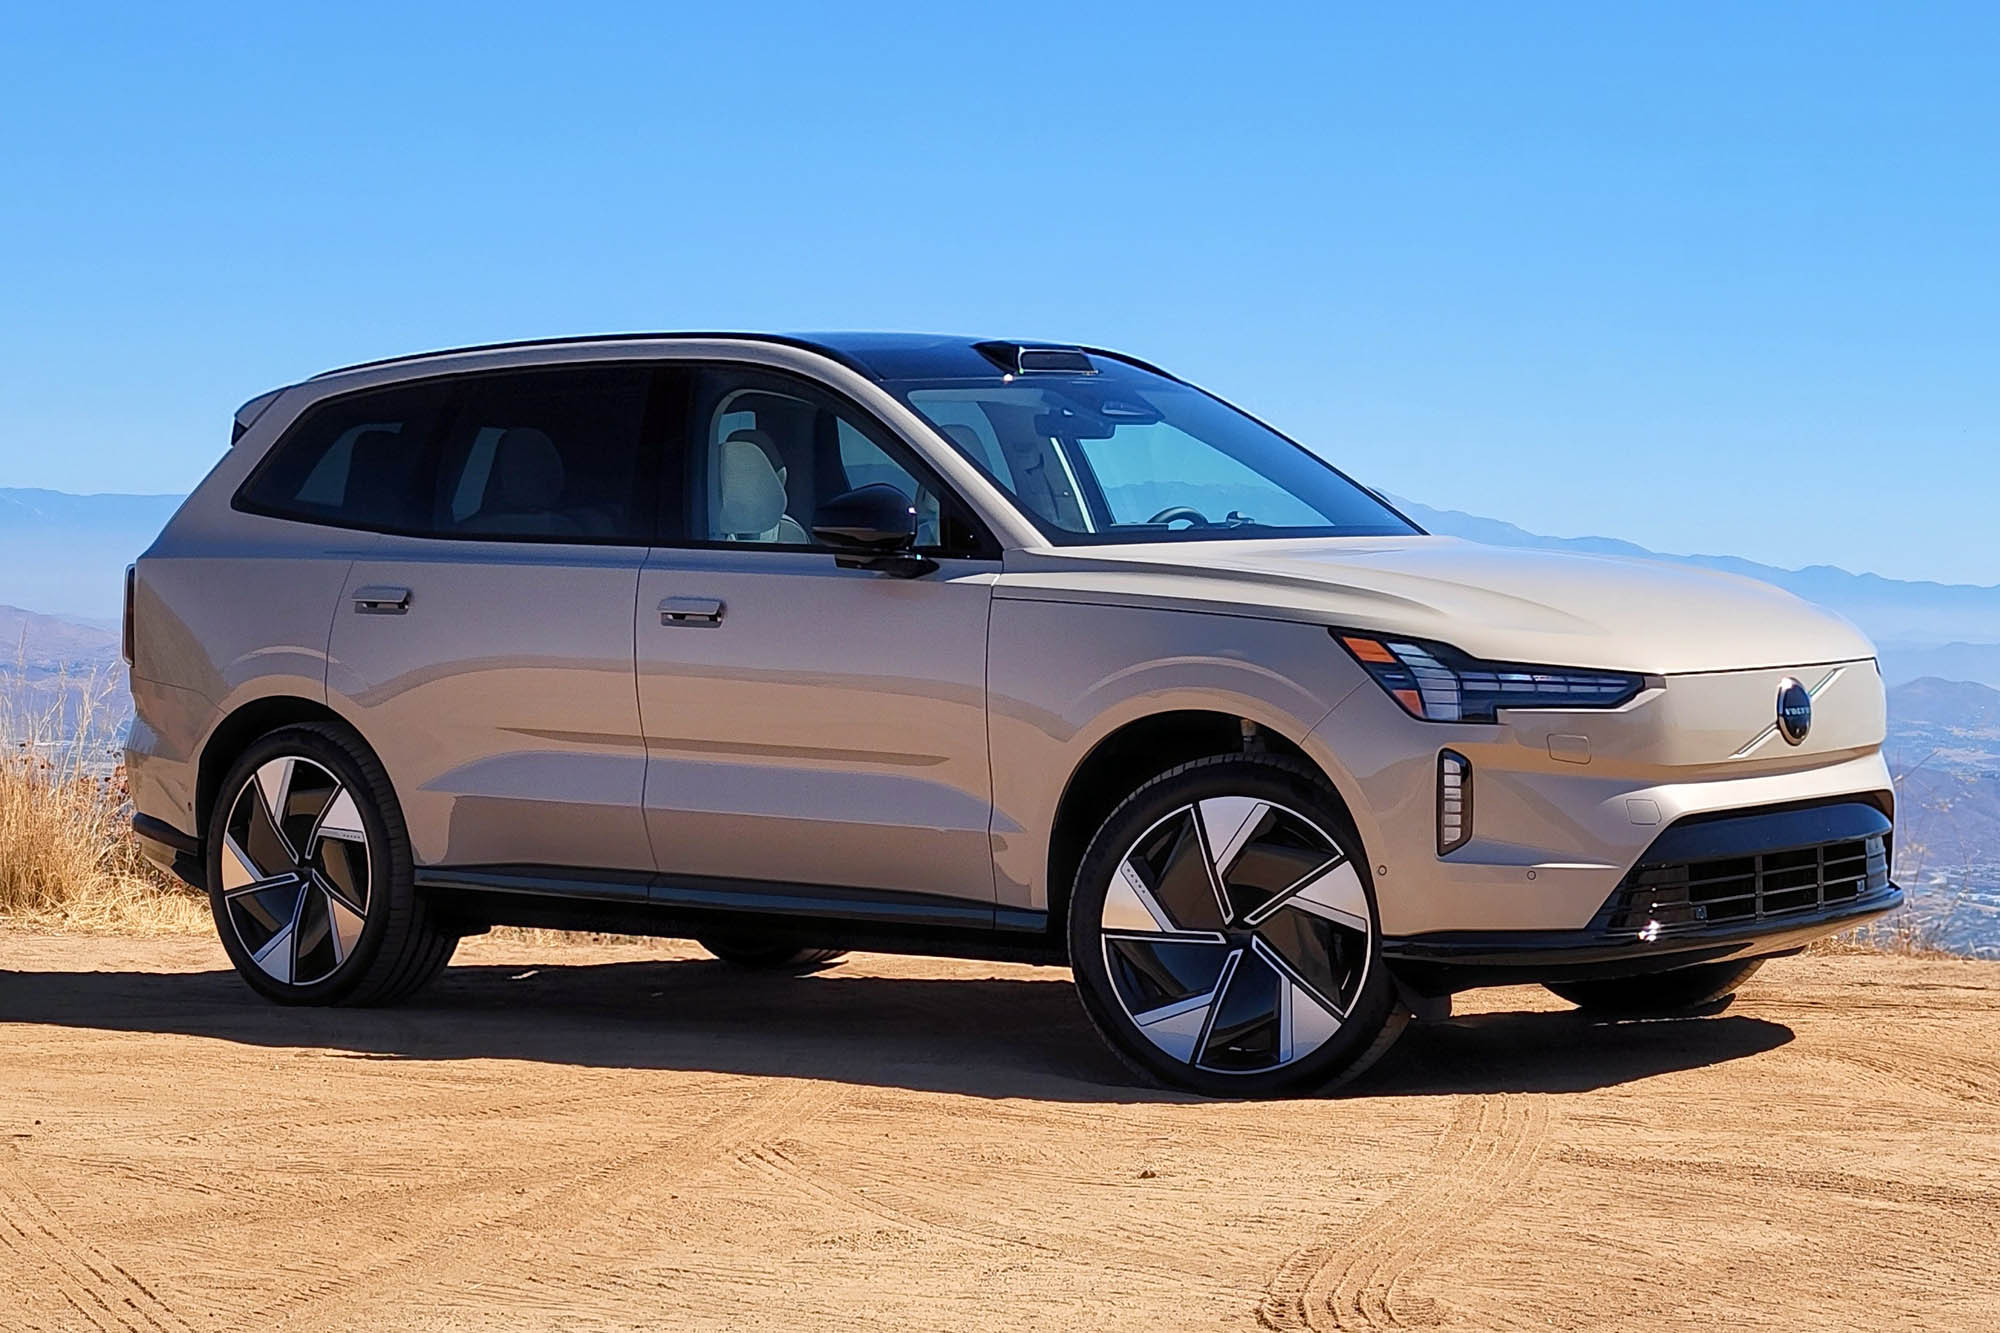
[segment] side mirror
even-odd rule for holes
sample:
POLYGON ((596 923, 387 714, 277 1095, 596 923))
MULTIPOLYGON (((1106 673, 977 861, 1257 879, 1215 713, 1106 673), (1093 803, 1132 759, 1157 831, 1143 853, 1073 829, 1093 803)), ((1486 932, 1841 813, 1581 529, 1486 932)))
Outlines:
POLYGON ((817 541, 836 549, 836 562, 840 567, 870 569, 902 577, 916 577, 938 568, 934 560, 909 553, 916 540, 916 513, 910 500, 894 487, 885 483, 872 483, 833 497, 820 506, 814 516, 812 531, 817 541))

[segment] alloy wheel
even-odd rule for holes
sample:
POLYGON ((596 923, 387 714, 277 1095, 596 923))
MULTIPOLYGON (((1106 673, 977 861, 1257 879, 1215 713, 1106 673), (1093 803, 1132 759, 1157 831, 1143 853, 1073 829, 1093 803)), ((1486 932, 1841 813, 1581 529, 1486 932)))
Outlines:
POLYGON ((1152 824, 1123 855, 1105 895, 1099 930, 1111 988, 1137 1031, 1169 1058, 1208 1074, 1267 1074, 1307 1058, 1336 1034, 1353 1011, 1371 965, 1372 913, 1359 873, 1337 841, 1313 820, 1279 803, 1242 796, 1222 796, 1191 802, 1152 824))
POLYGON ((236 794, 225 826, 221 860, 221 888, 226 920, 254 965, 279 985, 308 986, 333 976, 353 953, 367 923, 370 889, 370 845, 354 795, 327 768, 308 758, 287 755, 258 765, 236 794))

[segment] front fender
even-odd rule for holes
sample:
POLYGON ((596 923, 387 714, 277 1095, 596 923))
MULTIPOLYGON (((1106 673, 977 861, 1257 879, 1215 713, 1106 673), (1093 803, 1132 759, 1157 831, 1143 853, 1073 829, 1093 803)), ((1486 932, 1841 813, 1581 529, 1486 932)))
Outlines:
POLYGON ((994 787, 993 839, 998 899, 1002 906, 1047 911, 1049 847, 1056 815, 1072 776, 1102 740, 1135 721, 1171 711, 1207 711, 1247 719, 1306 749, 1350 805, 1356 788, 1323 747, 1308 744, 1316 726, 1366 678, 1319 626, 1249 616, 1009 598, 1002 594, 994 600, 989 641, 989 725, 994 787))

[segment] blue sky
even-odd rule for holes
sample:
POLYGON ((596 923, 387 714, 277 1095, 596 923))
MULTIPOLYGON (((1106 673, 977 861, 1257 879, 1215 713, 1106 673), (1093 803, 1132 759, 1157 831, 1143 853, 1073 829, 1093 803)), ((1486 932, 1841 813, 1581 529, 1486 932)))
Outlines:
POLYGON ((339 363, 454 343, 638 328, 909 328, 1099 341, 1160 361, 1264 415, 1374 485, 1558 534, 1609 533, 1653 546, 1961 582, 2000 583, 2000 7, 1844 5, 799 6, 63 6, 10 12, 0 93, 0 484, 149 492, 190 487, 224 447, 230 411, 251 394, 339 363))

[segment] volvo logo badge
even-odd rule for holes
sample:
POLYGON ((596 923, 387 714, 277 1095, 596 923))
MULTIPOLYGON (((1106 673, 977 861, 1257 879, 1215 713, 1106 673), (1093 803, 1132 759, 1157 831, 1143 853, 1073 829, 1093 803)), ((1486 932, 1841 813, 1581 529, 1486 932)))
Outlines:
POLYGON ((1812 726, 1813 702, 1811 694, 1796 678, 1786 677, 1780 682, 1776 708, 1776 727, 1787 743, 1796 746, 1806 739, 1812 726))

